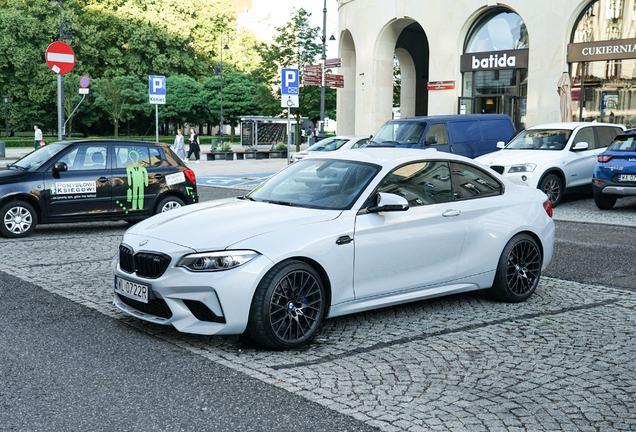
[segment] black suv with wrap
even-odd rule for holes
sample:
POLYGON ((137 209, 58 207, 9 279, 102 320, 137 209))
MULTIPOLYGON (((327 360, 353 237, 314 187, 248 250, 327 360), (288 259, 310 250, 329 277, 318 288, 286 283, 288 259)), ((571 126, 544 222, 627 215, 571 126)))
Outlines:
POLYGON ((171 150, 167 144, 133 141, 106 140, 84 140, 51 143, 29 154, 0 171, 0 234, 6 237, 24 237, 32 233, 38 223, 62 223, 107 220, 138 220, 188 204, 198 202, 195 174, 171 150))

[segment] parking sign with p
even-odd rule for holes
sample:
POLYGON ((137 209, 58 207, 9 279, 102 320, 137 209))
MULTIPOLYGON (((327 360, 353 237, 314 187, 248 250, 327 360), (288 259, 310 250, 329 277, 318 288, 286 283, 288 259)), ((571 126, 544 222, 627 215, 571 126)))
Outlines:
POLYGON ((285 68, 281 70, 281 106, 289 108, 292 107, 298 107, 299 83, 299 73, 298 69, 285 68))
POLYGON ((166 93, 165 76, 149 76, 149 104, 166 104, 166 93))

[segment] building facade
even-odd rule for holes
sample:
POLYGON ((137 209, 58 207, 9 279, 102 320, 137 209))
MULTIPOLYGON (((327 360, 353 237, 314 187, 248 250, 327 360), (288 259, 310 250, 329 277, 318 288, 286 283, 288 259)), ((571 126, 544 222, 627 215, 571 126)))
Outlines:
POLYGON ((504 2, 488 0, 339 0, 339 51, 343 66, 336 72, 345 76, 345 87, 338 90, 338 134, 374 134, 394 113, 394 65, 400 64, 400 118, 442 114, 503 113, 510 115, 518 129, 542 123, 561 121, 560 97, 556 86, 566 72, 570 80, 572 121, 610 121, 636 127, 636 76, 636 0, 511 0, 504 2))

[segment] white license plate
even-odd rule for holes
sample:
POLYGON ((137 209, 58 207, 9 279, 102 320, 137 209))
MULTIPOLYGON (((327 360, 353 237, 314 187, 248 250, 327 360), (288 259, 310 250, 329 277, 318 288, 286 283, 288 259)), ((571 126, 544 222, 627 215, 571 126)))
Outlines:
POLYGON ((115 291, 119 294, 123 295, 132 299, 140 301, 144 303, 148 303, 149 293, 150 286, 133 282, 123 279, 119 277, 116 277, 115 291))
POLYGON ((620 174, 618 180, 620 181, 635 182, 636 180, 636 175, 630 175, 622 174, 621 176, 620 174))

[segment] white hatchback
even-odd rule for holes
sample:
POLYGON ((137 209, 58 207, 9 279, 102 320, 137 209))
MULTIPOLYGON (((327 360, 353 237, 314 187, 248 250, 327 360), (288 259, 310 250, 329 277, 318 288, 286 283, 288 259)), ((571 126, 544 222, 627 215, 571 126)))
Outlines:
MULTIPOLYGON (((603 152, 617 135, 625 131, 625 126, 607 123, 585 123, 569 122, 538 125, 529 128, 516 135, 502 150, 484 155, 474 159, 489 166, 512 182, 518 185, 541 189, 549 198, 553 207, 560 203, 566 189, 581 186, 591 185, 593 172, 597 161, 597 155, 603 152)), ((499 143, 498 147, 503 147, 503 143, 499 143)))

